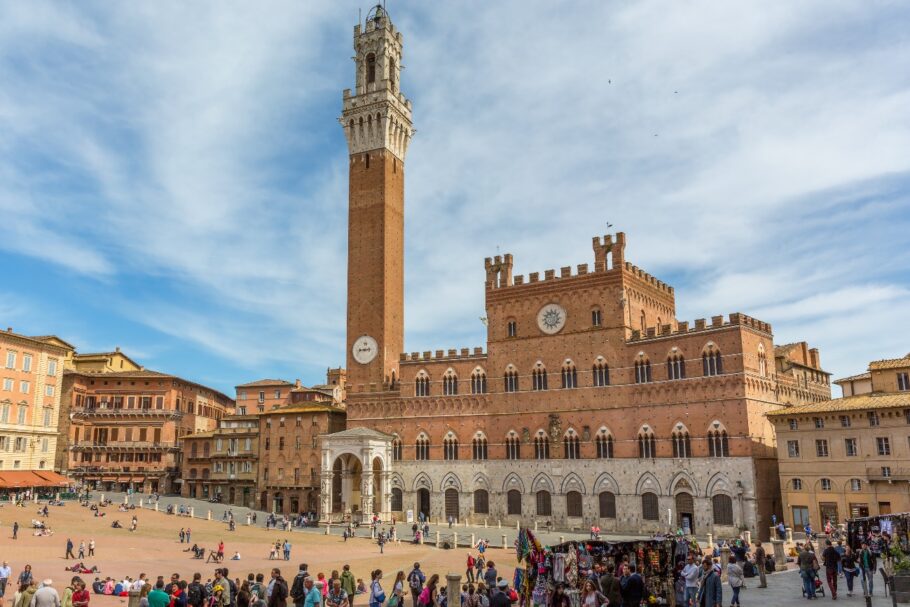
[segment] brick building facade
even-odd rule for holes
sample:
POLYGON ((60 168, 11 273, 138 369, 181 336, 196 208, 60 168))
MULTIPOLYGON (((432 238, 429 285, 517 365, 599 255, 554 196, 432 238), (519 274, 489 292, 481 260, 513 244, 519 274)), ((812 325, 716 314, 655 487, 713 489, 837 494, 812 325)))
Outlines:
POLYGON ((772 513, 781 513, 774 432, 765 414, 786 405, 830 399, 830 387, 815 350, 804 347, 776 351, 770 324, 738 313, 690 322, 677 321, 674 289, 626 260, 624 233, 593 238, 594 263, 520 276, 513 275, 514 258, 507 254, 484 261, 487 346, 400 354, 404 343, 403 308, 404 159, 411 133, 411 104, 398 90, 403 38, 380 6, 354 29, 356 89, 344 92, 342 122, 349 148, 349 174, 347 432, 324 438, 322 460, 322 516, 381 514, 385 518, 423 512, 434 519, 549 520, 563 527, 585 527, 595 522, 608 531, 653 531, 680 526, 698 532, 732 533, 741 528, 765 530, 772 513), (818 381, 799 383, 807 369, 818 381))
POLYGON ((104 373, 69 370, 64 373, 71 410, 69 475, 73 478, 89 485, 107 490, 132 490, 164 493, 180 491, 178 469, 181 440, 185 435, 213 430, 219 419, 234 412, 234 401, 218 391, 168 374, 144 369, 136 371, 116 371, 104 373))

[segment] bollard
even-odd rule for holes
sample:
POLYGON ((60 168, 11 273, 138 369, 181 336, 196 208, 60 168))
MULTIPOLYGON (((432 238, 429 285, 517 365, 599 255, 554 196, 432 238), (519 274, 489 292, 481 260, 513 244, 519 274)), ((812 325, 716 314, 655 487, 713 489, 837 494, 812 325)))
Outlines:
POLYGON ((488 528, 488 522, 486 518, 484 520, 484 527, 485 529, 488 528))
POLYGON ((793 531, 791 527, 787 527, 786 530, 786 541, 790 543, 793 543, 793 531))
POLYGON ((419 538, 419 544, 422 545, 424 544, 424 538, 423 533, 420 533, 419 538))
POLYGON ((157 513, 159 510, 159 504, 156 500, 155 504, 154 509, 157 513))
POLYGON ((535 533, 538 532, 538 523, 536 519, 534 522, 534 531, 535 533))
POLYGON ((565 539, 564 536, 559 536, 559 544, 561 544, 565 543, 565 539))
POLYGON ((189 509, 189 515, 192 519, 194 516, 194 508, 192 505, 189 509))
POLYGON ((752 545, 751 537, 751 533, 749 530, 745 530, 747 531, 744 531, 744 541, 748 547, 752 545))
POLYGON ((497 522, 497 528, 500 529, 502 528, 501 523, 501 519, 498 519, 497 522))
POLYGON ((329 523, 327 523, 325 530, 325 535, 330 535, 330 530, 331 524, 329 523))
POLYGON ((730 554, 730 549, 728 545, 724 545, 721 550, 721 569, 722 577, 721 575, 722 582, 727 582, 728 578, 727 575, 727 568, 725 564, 729 562, 730 554))
POLYGON ((246 524, 247 526, 251 526, 252 522, 252 517, 250 513, 247 513, 246 518, 246 524))
POLYGON ((786 569, 786 557, 784 549, 784 544, 783 540, 776 539, 772 539, 771 542, 773 550, 774 561, 777 568, 786 569))
POLYGON ((517 520, 516 523, 516 530, 519 531, 520 531, 520 520, 517 520))
POLYGON ((435 533, 435 547, 438 548, 440 547, 440 532, 437 530, 435 533))
POLYGON ((708 533, 707 536, 707 543, 709 550, 709 551, 713 551, 714 546, 714 542, 713 533, 708 533))
POLYGON ((777 527, 773 526, 771 527, 770 528, 770 533, 769 538, 774 538, 778 537, 777 527))
POLYGON ((503 549, 507 549, 507 537, 504 533, 501 537, 502 541, 502 547, 503 549))
MULTIPOLYGON (((207 520, 212 520, 212 512, 210 508, 207 512, 207 520)), ((157 502, 156 504, 156 509, 157 507, 157 502)))
POLYGON ((470 546, 468 547, 473 548, 476 544, 476 539, 475 534, 472 533, 470 537, 470 546))
POLYGON ((450 599, 453 606, 460 604, 458 598, 459 600, 461 589, 461 575, 456 573, 450 573, 446 575, 447 584, 446 591, 447 603, 450 599))
POLYGON ((139 503, 139 507, 140 509, 144 507, 144 500, 140 498, 139 503))
POLYGON ((453 534, 453 548, 457 549, 458 545, 458 534, 459 533, 455 532, 453 534))

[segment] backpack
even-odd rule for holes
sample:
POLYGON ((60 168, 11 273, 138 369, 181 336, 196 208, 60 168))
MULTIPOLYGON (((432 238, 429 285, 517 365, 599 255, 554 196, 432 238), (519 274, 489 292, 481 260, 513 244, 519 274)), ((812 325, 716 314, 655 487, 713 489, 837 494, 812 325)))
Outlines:
POLYGON ((413 570, 410 574, 408 579, 410 588, 414 590, 418 590, 421 585, 420 577, 417 570, 413 570))
POLYGON ((430 605, 431 598, 430 597, 430 590, 429 585, 423 589, 418 598, 418 604, 426 606, 430 605))
POLYGON ((200 607, 204 599, 202 585, 197 582, 192 582, 187 589, 187 602, 194 607, 200 607))

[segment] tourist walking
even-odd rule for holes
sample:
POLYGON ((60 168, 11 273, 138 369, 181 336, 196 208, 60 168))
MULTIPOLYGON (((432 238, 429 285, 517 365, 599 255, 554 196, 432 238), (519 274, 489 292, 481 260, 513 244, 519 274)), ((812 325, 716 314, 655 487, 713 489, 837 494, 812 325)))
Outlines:
POLYGON ((484 581, 488 588, 492 589, 496 587, 497 580, 498 574, 493 561, 487 561, 487 568, 484 574, 484 581))
POLYGON ((700 607, 723 607, 722 596, 722 583, 719 573, 714 568, 712 560, 706 556, 703 562, 701 581, 696 599, 696 604, 700 607))
POLYGON ((644 593, 644 584, 641 575, 637 573, 636 566, 625 564, 622 577, 620 578, 621 596, 624 605, 640 605, 644 593))
POLYGON ((853 594, 854 579, 858 574, 859 572, 856 566, 856 561, 855 556, 852 550, 849 546, 846 546, 844 552, 841 562, 842 568, 847 586, 847 596, 852 598, 853 594))
POLYGON ((61 607, 61 603, 59 594, 53 586, 53 581, 50 579, 45 579, 42 583, 42 587, 37 590, 29 603, 30 607, 61 607))
POLYGON ((827 584, 831 592, 831 596, 832 600, 837 600, 837 594, 838 569, 841 563, 841 555, 833 546, 830 539, 825 541, 826 547, 822 554, 822 560, 825 567, 827 584))
POLYGON ((69 537, 66 541, 66 548, 65 559, 76 558, 73 552, 74 545, 71 539, 69 537))
POLYGON ((339 579, 342 588, 347 595, 348 607, 353 607, 356 590, 356 581, 355 577, 351 571, 349 563, 343 566, 342 572, 339 579))
POLYGON ((727 565, 727 571, 728 581, 732 590, 731 607, 740 605, 739 598, 739 594, 745 583, 744 578, 744 572, 742 567, 737 561, 737 557, 731 556, 727 565))
POLYGON ((859 567, 862 575, 862 583, 864 595, 873 596, 874 576, 876 572, 877 568, 876 558, 866 542, 863 542, 861 548, 858 559, 859 563, 859 567))
POLYGON ((304 607, 321 607, 323 598, 321 589, 317 586, 312 577, 308 576, 304 582, 305 598, 303 603, 304 607))
POLYGON ((20 574, 18 578, 18 582, 19 586, 32 584, 33 580, 32 568, 30 564, 26 564, 23 570, 20 574))
POLYGON ((17 521, 16 520, 13 524, 12 528, 13 536, 12 536, 15 541, 17 538, 18 533, 19 525, 17 521))
POLYGON ((753 552, 755 563, 757 567, 760 581, 759 588, 767 588, 766 567, 765 568, 766 554, 761 541, 755 541, 755 548, 753 552))
POLYGON ((689 553, 687 557, 687 562, 681 573, 685 583, 685 607, 694 607, 701 575, 701 568, 695 563, 695 554, 689 553))
POLYGON ((466 579, 469 584, 475 582, 474 573, 475 560, 472 554, 469 552, 467 553, 466 568, 466 579))
POLYGON ((369 605, 371 607, 382 607, 386 600, 386 596, 381 585, 381 581, 383 573, 380 569, 375 569, 371 575, 371 579, 369 605))
POLYGON ((89 541, 88 546, 88 556, 90 557, 94 557, 95 555, 95 545, 96 547, 95 541, 92 537, 89 541))
POLYGON ((4 604, 4 599, 8 582, 12 574, 12 570, 9 566, 7 561, 3 561, 2 566, 0 566, 0 605, 4 604))
POLYGON ((78 559, 82 561, 85 557, 85 548, 86 548, 84 540, 80 540, 80 542, 78 550, 78 559))
POLYGON ((307 591, 305 584, 306 580, 309 576, 307 563, 300 563, 298 572, 292 582, 289 592, 291 598, 295 606, 302 607, 306 599, 307 591))
POLYGON ((413 602, 413 607, 419 607, 419 599, 423 590, 426 579, 425 575, 420 569, 420 563, 415 561, 412 571, 409 573, 407 578, 413 602))

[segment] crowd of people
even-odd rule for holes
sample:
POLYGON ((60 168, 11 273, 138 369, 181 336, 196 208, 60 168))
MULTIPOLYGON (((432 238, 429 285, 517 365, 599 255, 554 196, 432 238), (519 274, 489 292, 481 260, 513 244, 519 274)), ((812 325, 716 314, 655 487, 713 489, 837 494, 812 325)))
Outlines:
POLYGON ((854 596, 855 580, 859 577, 863 594, 871 596, 874 594, 874 583, 879 563, 889 558, 893 539, 888 533, 884 533, 874 525, 861 541, 860 550, 855 550, 843 541, 826 539, 820 555, 817 554, 815 545, 810 541, 797 545, 796 558, 802 583, 802 592, 804 597, 811 600, 823 593, 826 584, 832 600, 837 600, 839 578, 844 577, 848 597, 854 596), (824 582, 822 582, 822 568, 824 568, 824 582))

